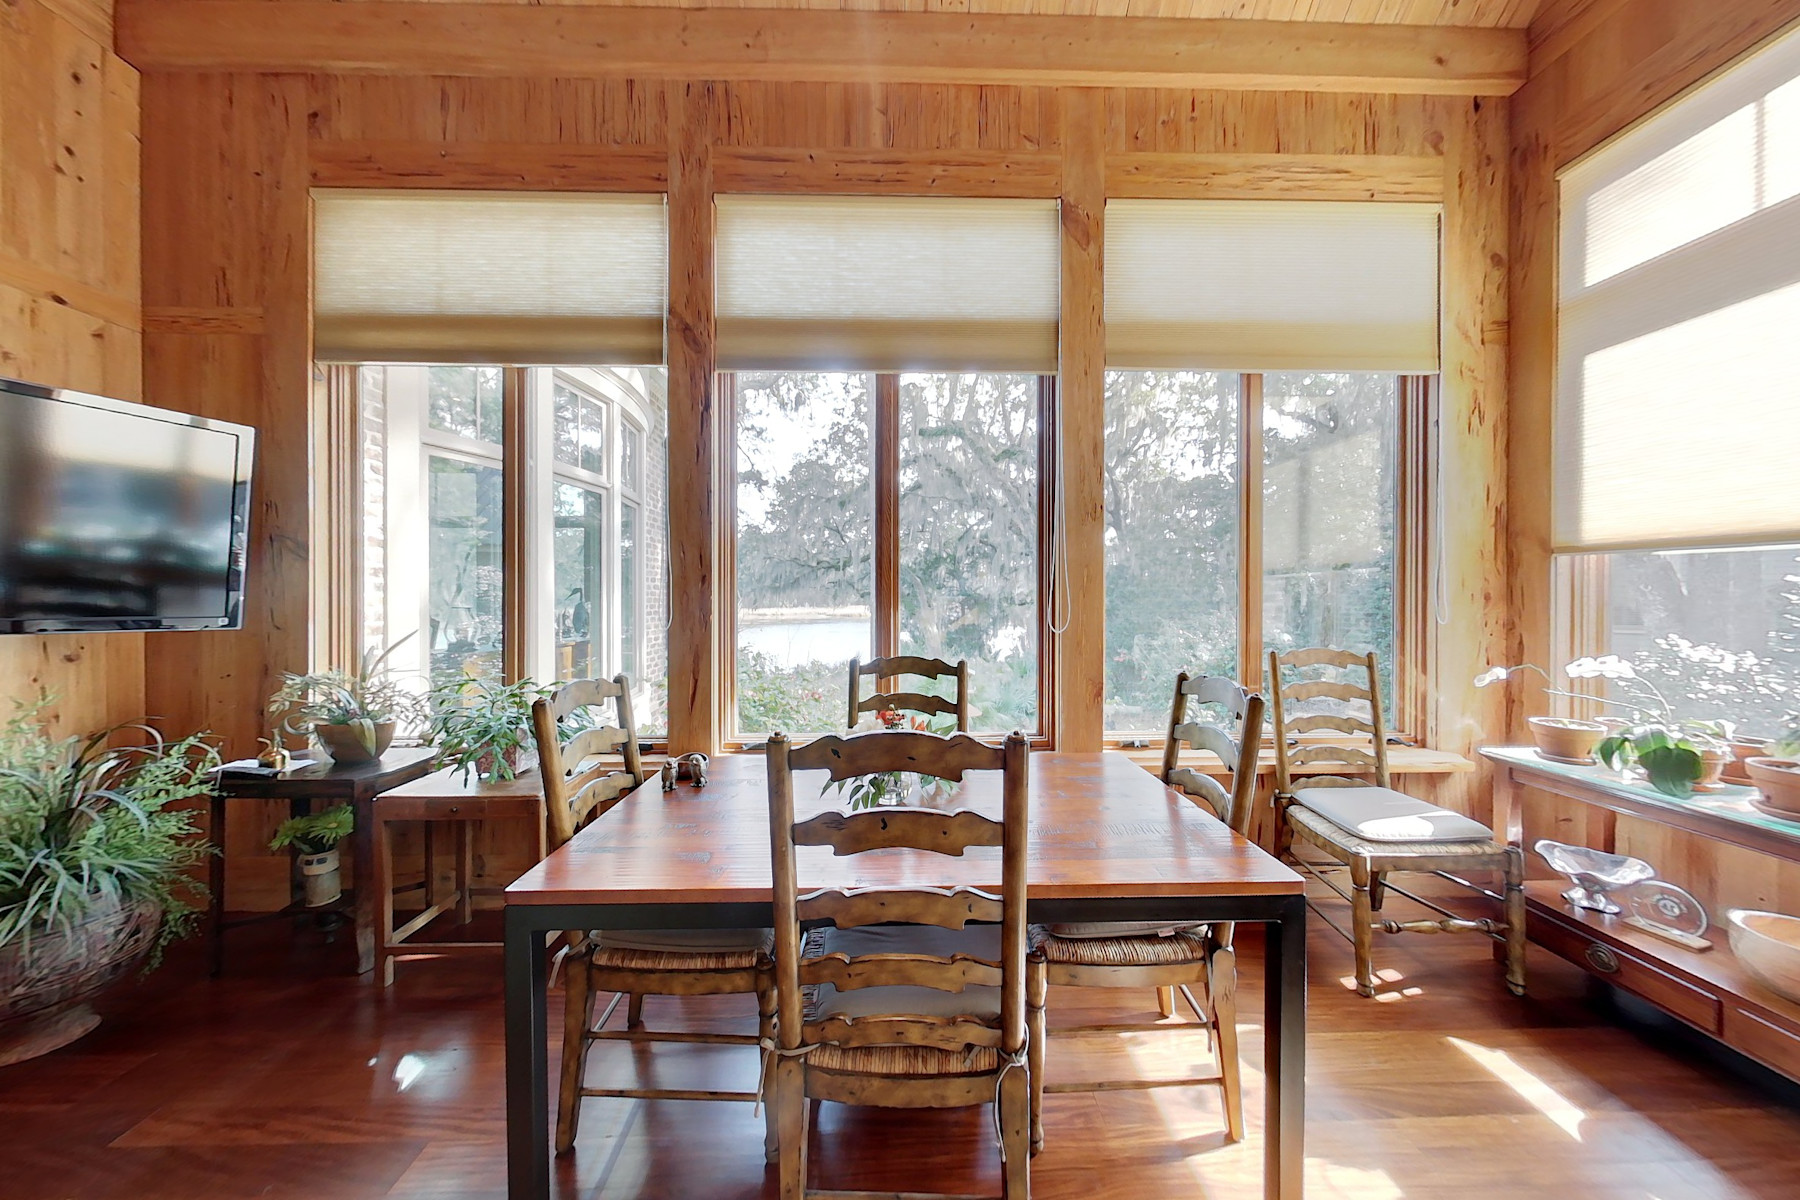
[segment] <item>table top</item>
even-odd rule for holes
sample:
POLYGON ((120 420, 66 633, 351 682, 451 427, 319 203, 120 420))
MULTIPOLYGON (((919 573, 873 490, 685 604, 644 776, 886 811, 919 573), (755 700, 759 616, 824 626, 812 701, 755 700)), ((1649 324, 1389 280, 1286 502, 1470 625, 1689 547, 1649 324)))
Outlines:
MULTIPOLYGON (((1438 775, 1467 773, 1474 771, 1474 763, 1469 759, 1449 751, 1403 745, 1389 745, 1388 752, 1390 774, 1396 775, 1438 775)), ((1227 768, 1211 752, 1183 749, 1180 764, 1207 774, 1224 775, 1227 768)), ((1160 739, 1150 747, 1131 747, 1121 751, 1142 767, 1153 772, 1160 771, 1163 749, 1160 739)), ((1293 765, 1291 773, 1296 776, 1360 773, 1347 764, 1324 761, 1293 765)), ((1276 768, 1274 750, 1266 745, 1258 761, 1258 775, 1272 775, 1276 768)))
MULTIPOLYGON (((1118 752, 1079 754, 1048 752, 1029 755, 1031 813, 1028 886, 1033 899, 1300 894, 1301 877, 1118 752)), ((655 777, 506 889, 507 904, 767 903, 772 899, 765 757, 755 752, 716 756, 704 790, 685 784, 665 794, 655 777)), ((959 858, 919 851, 882 850, 836 859, 826 847, 799 847, 797 864, 800 887, 999 886, 998 853, 976 851, 959 858)), ((1000 808, 999 772, 972 772, 952 803, 997 816, 1000 808)), ((824 771, 807 771, 795 775, 796 809, 800 817, 840 804, 836 791, 821 799, 824 771)))
POLYGON ((384 798, 441 799, 487 799, 542 798, 542 788, 537 770, 533 768, 521 772, 512 779, 495 782, 484 782, 477 773, 446 768, 393 788, 384 793, 384 798))
POLYGON ((1716 836, 1755 849, 1800 861, 1800 822, 1769 815, 1751 806, 1750 801, 1759 794, 1755 787, 1721 784, 1716 791, 1698 793, 1686 798, 1670 796, 1644 783, 1623 779, 1618 771, 1598 765, 1562 764, 1545 759, 1532 747, 1484 747, 1479 753, 1492 761, 1531 776, 1557 790, 1573 788, 1618 811, 1716 836))
POLYGON ((365 798, 428 774, 436 758, 437 751, 430 747, 392 747, 375 761, 350 765, 339 765, 326 757, 307 766, 274 777, 221 775, 217 784, 221 793, 232 798, 311 799, 335 799, 344 800, 365 798))

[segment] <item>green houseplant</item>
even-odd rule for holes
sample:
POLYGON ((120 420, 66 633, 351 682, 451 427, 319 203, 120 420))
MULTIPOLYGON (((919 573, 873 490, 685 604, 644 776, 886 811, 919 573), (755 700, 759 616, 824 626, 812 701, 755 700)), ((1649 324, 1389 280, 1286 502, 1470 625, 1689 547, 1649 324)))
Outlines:
POLYGON ((552 695, 556 685, 542 685, 528 679, 508 685, 477 678, 457 678, 441 683, 430 691, 430 740, 439 750, 439 765, 466 773, 475 770, 483 781, 491 783, 513 779, 523 767, 527 750, 532 745, 531 710, 536 700, 552 695))
POLYGON ((335 902, 342 895, 339 844, 354 831, 354 811, 351 805, 344 804, 313 814, 288 819, 278 826, 269 844, 271 851, 292 847, 296 850, 302 877, 306 904, 310 907, 321 907, 335 902))
POLYGON ((191 928, 204 894, 189 876, 206 854, 187 802, 208 792, 218 755, 202 734, 167 742, 154 729, 139 725, 120 726, 85 737, 53 738, 43 726, 48 699, 21 707, 0 726, 0 1065, 48 1052, 80 1037, 99 1023, 89 1002, 141 962, 156 963, 165 944, 191 928))
POLYGON ((381 651, 366 651, 355 671, 331 670, 301 674, 285 673, 281 688, 268 700, 268 712, 278 734, 313 736, 332 759, 345 764, 373 761, 387 750, 400 723, 421 724, 425 714, 422 698, 395 678, 386 666, 387 659, 411 637, 410 633, 381 651))

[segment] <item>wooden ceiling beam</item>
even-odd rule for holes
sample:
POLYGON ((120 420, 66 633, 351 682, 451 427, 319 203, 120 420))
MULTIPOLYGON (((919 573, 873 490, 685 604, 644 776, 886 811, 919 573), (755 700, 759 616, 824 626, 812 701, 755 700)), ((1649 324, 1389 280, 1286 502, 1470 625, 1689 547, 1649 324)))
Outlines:
POLYGON ((1523 30, 1273 21, 736 9, 700 9, 324 0, 118 0, 115 19, 117 53, 141 71, 327 72, 477 76, 617 76, 772 81, 990 83, 1057 86, 1168 87, 1506 96, 1524 81, 1528 59, 1523 30))

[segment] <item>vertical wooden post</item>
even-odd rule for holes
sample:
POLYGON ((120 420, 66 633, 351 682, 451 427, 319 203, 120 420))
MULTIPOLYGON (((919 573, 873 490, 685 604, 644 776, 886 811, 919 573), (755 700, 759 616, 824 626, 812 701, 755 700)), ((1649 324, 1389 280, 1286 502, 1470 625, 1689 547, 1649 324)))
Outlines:
MULTIPOLYGON (((1503 739, 1508 732, 1504 688, 1475 689, 1472 679, 1490 664, 1507 662, 1514 648, 1509 596, 1507 453, 1507 211, 1508 123, 1505 103, 1483 98, 1442 100, 1446 175, 1443 246, 1443 317, 1438 478, 1444 485, 1439 571, 1453 623, 1431 626, 1436 673, 1435 722, 1429 733, 1439 748, 1467 755, 1479 744, 1503 739)), ((1489 768, 1483 761, 1474 774, 1446 777, 1435 799, 1481 819, 1486 818, 1489 768)))
POLYGON ((1263 528, 1264 447, 1263 442, 1264 393, 1262 374, 1244 374, 1239 376, 1238 439, 1238 632, 1240 685, 1258 691, 1264 674, 1263 651, 1263 528))
POLYGON ((1060 329, 1060 459, 1066 582, 1052 599, 1067 606, 1055 614, 1063 628, 1057 642, 1056 747, 1065 751, 1099 751, 1104 731, 1105 618, 1103 469, 1104 465, 1105 335, 1103 303, 1103 237, 1105 194, 1105 97, 1101 89, 1068 89, 1062 93, 1061 300, 1060 329))
MULTIPOLYGON (((874 375, 872 440, 874 451, 874 596, 874 656, 889 657, 899 654, 900 575, 899 490, 900 454, 899 376, 893 372, 874 375)), ((889 690, 889 679, 877 680, 878 690, 889 690)))
POLYGON ((669 634, 669 752, 717 752, 722 730, 720 603, 716 562, 719 553, 718 494, 723 482, 715 385, 714 216, 712 176, 713 86, 707 82, 674 85, 669 163, 669 308, 667 321, 671 608, 669 634))

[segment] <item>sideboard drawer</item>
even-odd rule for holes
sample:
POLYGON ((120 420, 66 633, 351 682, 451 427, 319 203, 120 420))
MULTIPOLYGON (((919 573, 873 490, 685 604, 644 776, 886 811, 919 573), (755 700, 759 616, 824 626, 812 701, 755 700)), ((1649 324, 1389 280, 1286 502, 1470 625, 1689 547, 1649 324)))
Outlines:
POLYGON ((1716 995, 1670 974, 1643 958, 1594 937, 1590 932, 1539 912, 1533 912, 1530 931, 1533 940, 1609 983, 1629 990, 1706 1033, 1719 1035, 1722 1027, 1722 1003, 1716 995))
POLYGON ((1724 1040, 1733 1047, 1790 1077, 1800 1077, 1800 1028, 1767 1014, 1752 1012, 1733 1004, 1725 1009, 1724 1040))

